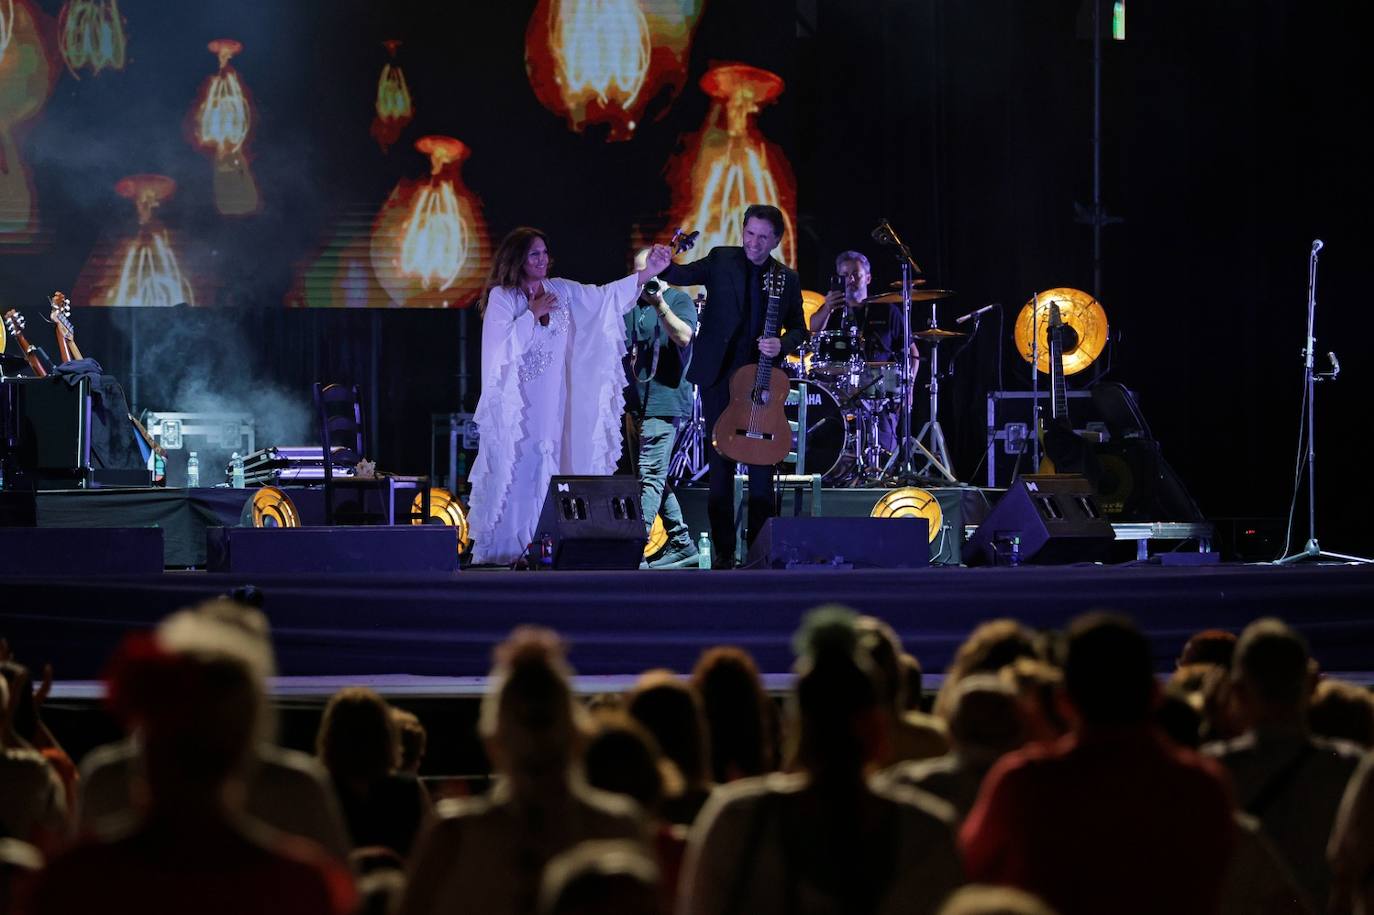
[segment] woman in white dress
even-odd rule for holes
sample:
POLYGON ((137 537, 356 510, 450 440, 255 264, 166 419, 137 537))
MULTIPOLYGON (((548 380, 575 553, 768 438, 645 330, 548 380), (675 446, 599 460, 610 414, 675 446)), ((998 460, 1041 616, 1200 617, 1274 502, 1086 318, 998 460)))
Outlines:
POLYGON ((479 312, 483 318, 482 349, 482 392, 474 419, 480 434, 479 451, 469 477, 472 489, 469 517, 474 562, 508 564, 520 557, 532 540, 551 476, 558 474, 601 475, 613 473, 620 452, 623 397, 624 312, 633 307, 643 284, 664 269, 672 256, 666 247, 655 247, 644 270, 600 287, 547 276, 550 261, 544 232, 523 226, 512 231, 498 247, 479 312))

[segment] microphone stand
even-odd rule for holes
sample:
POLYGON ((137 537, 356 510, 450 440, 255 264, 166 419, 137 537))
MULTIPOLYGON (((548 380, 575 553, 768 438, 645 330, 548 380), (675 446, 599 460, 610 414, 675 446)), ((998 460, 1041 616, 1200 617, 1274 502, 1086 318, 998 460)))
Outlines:
POLYGON ((1038 365, 1038 357, 1039 351, 1038 316, 1039 312, 1038 297, 1038 292, 1033 291, 1032 330, 1031 360, 1032 380, 1032 418, 1036 420, 1035 427, 1031 436, 1032 456, 1032 462, 1031 473, 1038 473, 1041 461, 1040 450, 1039 423, 1040 417, 1040 400, 1038 380, 1040 372, 1038 365))
MULTIPOLYGON (((1327 559, 1342 562, 1366 564, 1374 563, 1374 559, 1325 551, 1319 547, 1316 530, 1316 480, 1315 457, 1315 382, 1321 380, 1335 380, 1340 371, 1334 353, 1329 354, 1333 367, 1333 371, 1317 373, 1314 369, 1315 343, 1314 329, 1316 300, 1315 295, 1319 252, 1324 245, 1321 240, 1315 240, 1310 255, 1306 338, 1303 352, 1304 368, 1304 402, 1306 429, 1306 460, 1308 479, 1309 513, 1309 537, 1303 549, 1274 561, 1278 565, 1291 565, 1307 559, 1327 559)), ((1299 482, 1300 476, 1295 482, 1295 489, 1299 482)))
MULTIPOLYGON (((883 218, 871 235, 880 244, 892 246, 901 267, 903 345, 902 354, 903 370, 902 442, 884 469, 885 474, 900 460, 895 476, 898 482, 927 482, 924 470, 935 467, 949 483, 958 483, 957 479, 949 468, 951 462, 938 419, 938 338, 932 338, 930 379, 929 383, 931 418, 916 437, 911 434, 911 395, 915 381, 911 363, 911 292, 914 277, 923 273, 913 258, 909 247, 905 245, 887 220, 883 218), (913 449, 919 450, 928 460, 920 471, 916 470, 913 449), (927 449, 920 441, 928 429, 931 436, 931 449, 927 449)), ((936 301, 932 299, 929 328, 938 328, 936 301)))

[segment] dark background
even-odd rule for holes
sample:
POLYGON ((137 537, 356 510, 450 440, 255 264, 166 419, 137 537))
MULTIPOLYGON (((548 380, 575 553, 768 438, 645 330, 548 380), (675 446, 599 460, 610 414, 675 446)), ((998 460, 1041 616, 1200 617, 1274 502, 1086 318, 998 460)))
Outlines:
MULTIPOLYGON (((132 314, 77 308, 81 343, 116 375, 131 376, 130 328, 164 341, 227 396, 250 399, 258 384, 295 399, 315 380, 357 381, 373 392, 380 465, 405 472, 425 469, 429 414, 474 406, 478 323, 474 314, 411 310, 293 310, 279 307, 300 257, 348 207, 378 202, 401 175, 415 176, 425 164, 408 144, 424 132, 452 133, 474 148, 463 178, 483 199, 492 238, 525 221, 549 227, 560 274, 597 282, 619 275, 634 224, 652 226, 668 204, 661 168, 683 132, 699 128, 708 102, 694 86, 711 59, 741 59, 787 78, 787 92, 758 119, 765 134, 790 154, 798 182, 799 256, 804 287, 824 289, 835 251, 857 246, 873 259, 876 289, 898 275, 868 235, 880 216, 892 220, 934 284, 960 292, 940 309, 942 325, 979 304, 1003 302, 1004 325, 989 315, 947 384, 942 416, 960 477, 981 483, 986 390, 1029 388, 1025 365, 1010 350, 1011 321, 1035 288, 1092 286, 1091 229, 1075 221, 1074 204, 1091 201, 1091 42, 1078 36, 1079 0, 808 0, 804 3, 707 1, 699 24, 686 88, 664 120, 643 126, 631 143, 604 145, 596 135, 575 136, 535 101, 522 72, 524 26, 533 4, 326 3, 154 4, 168 34, 184 45, 185 87, 158 93, 141 3, 126 3, 132 61, 124 73, 61 80, 42 120, 24 137, 46 219, 79 224, 44 252, 0 255, 2 301, 43 311, 41 295, 69 283, 105 218, 124 217, 130 207, 108 188, 130 171, 208 171, 208 161, 184 142, 178 120, 137 147, 155 152, 147 166, 104 161, 102 128, 138 119, 117 106, 129 83, 181 118, 214 63, 203 42, 232 31, 247 47, 235 61, 262 115, 253 164, 269 208, 239 247, 222 246, 229 308, 132 314), (399 30, 418 119, 385 158, 366 134, 383 33, 399 30), (54 167, 78 144, 89 189, 54 167), (312 154, 337 131, 330 156, 312 154)), ((1311 4, 1291 0, 1129 3, 1126 43, 1106 43, 1103 73, 1104 201, 1125 222, 1105 229, 1102 300, 1115 336, 1108 376, 1133 388, 1165 452, 1210 518, 1284 518, 1292 495, 1310 242, 1323 238, 1316 348, 1336 350, 1345 368, 1339 382, 1317 387, 1322 546, 1374 554, 1365 453, 1371 322, 1364 292, 1369 250, 1369 10, 1355 3, 1311 4)), ((184 367, 139 363, 139 407, 174 409, 184 367)), ((177 195, 194 225, 192 180, 177 195)))

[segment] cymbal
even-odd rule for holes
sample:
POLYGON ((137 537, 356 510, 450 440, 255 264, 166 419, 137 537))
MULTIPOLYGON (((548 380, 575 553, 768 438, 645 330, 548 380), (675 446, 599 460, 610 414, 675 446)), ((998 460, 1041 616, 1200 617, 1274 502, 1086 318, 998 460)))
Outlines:
MULTIPOLYGON (((912 289, 911 294, 911 302, 937 301, 954 296, 955 292, 951 290, 937 289, 912 289)), ((898 291, 874 296, 864 300, 862 304, 900 304, 903 300, 902 292, 898 291)))
MULTIPOLYGON (((928 281, 924 278, 917 278, 912 280, 912 286, 922 286, 926 285, 928 281)), ((901 280, 890 282, 889 287, 890 288, 901 290, 903 284, 901 280)))
POLYGON ((1041 372, 1050 373, 1048 330, 1050 303, 1057 303, 1064 326, 1074 329, 1075 335, 1066 335, 1063 356, 1063 372, 1067 377, 1088 368, 1104 350, 1108 336, 1108 322, 1102 305, 1088 292, 1067 287, 1058 287, 1041 292, 1024 306, 1017 316, 1014 326, 1014 341, 1018 351, 1027 362, 1031 362, 1031 339, 1034 305, 1038 299, 1038 313, 1034 316, 1040 339, 1037 366, 1041 372))
POLYGON ((938 328, 929 328, 919 331, 913 332, 911 336, 926 339, 944 339, 968 335, 963 332, 950 331, 938 328))

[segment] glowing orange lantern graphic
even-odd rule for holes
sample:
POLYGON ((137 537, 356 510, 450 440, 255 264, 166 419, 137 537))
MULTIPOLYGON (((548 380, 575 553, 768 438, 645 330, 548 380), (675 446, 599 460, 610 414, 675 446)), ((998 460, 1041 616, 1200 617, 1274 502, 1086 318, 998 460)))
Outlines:
POLYGON ((115 186, 116 193, 132 202, 137 214, 137 229, 130 235, 101 241, 92 252, 73 292, 73 299, 93 305, 113 307, 195 305, 195 297, 191 283, 182 271, 172 234, 156 215, 158 208, 172 197, 177 183, 167 175, 141 174, 122 178, 115 186))
POLYGON ((49 27, 52 21, 24 0, 0 0, 0 243, 29 246, 35 239, 38 227, 38 217, 29 169, 21 159, 19 148, 13 137, 14 127, 34 116, 45 105, 56 79, 55 65, 46 54, 40 20, 49 27))
POLYGON ((257 212, 260 204, 258 190, 247 160, 245 146, 252 122, 252 115, 248 97, 237 72, 228 62, 244 48, 240 42, 230 39, 218 39, 209 43, 208 49, 218 57, 219 69, 205 84, 194 117, 194 134, 196 143, 214 153, 214 196, 216 208, 222 215, 245 215, 257 212))
POLYGON ((479 198, 464 186, 458 171, 470 152, 464 143, 451 137, 433 135, 420 138, 414 147, 431 159, 428 179, 399 182, 375 220, 371 249, 373 268, 379 282, 396 304, 438 307, 467 307, 480 290, 485 276, 490 249, 479 198))
POLYGON ((795 217, 795 185, 789 164, 780 149, 764 140, 753 119, 762 106, 776 99, 784 89, 783 79, 768 71, 740 64, 714 66, 701 78, 702 89, 715 99, 702 130, 685 142, 685 151, 666 169, 674 198, 674 224, 702 232, 696 248, 700 257, 717 245, 740 245, 743 211, 752 203, 772 204, 782 211, 786 228, 779 257, 790 266, 796 264, 795 217))
POLYGON ((660 101, 659 116, 683 85, 691 38, 701 6, 701 0, 665 3, 651 0, 539 0, 526 32, 526 69, 538 100, 549 110, 566 117, 570 128, 578 133, 591 124, 609 125, 609 140, 628 140, 653 101, 660 101), (665 85, 670 91, 659 96, 665 85))
POLYGON ((412 98, 404 74, 399 65, 394 63, 397 49, 402 43, 398 40, 388 40, 382 43, 393 60, 384 64, 379 77, 375 105, 376 116, 372 122, 371 134, 384 152, 399 138, 400 134, 413 118, 414 108, 412 98))
POLYGON ((88 66, 94 75, 107 68, 122 70, 125 64, 126 43, 123 20, 119 12, 116 0, 68 0, 59 14, 59 44, 64 61, 73 76, 79 78, 77 71, 88 66))

